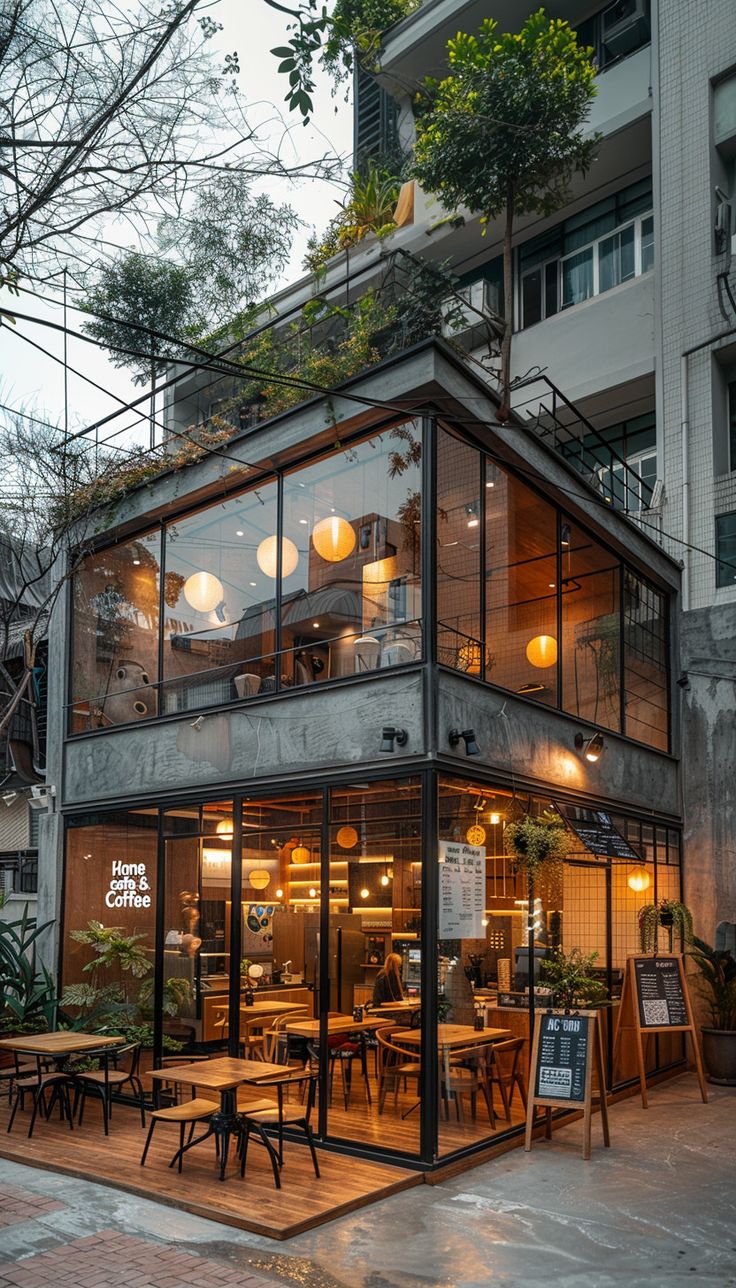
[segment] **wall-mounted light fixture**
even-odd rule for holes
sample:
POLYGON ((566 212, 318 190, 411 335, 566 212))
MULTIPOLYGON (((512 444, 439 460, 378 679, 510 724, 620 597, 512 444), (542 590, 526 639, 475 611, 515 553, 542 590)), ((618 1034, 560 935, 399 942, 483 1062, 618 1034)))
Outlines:
POLYGON ((465 744, 465 753, 467 756, 480 755, 480 750, 476 741, 473 728, 461 731, 454 728, 449 731, 448 738, 448 742, 452 748, 456 748, 462 739, 465 744))
POLYGON ((382 742, 380 748, 380 752, 392 753, 394 750, 394 743, 401 747, 405 746, 408 741, 408 732, 404 729, 392 726, 384 726, 382 729, 382 742))
POLYGON ((605 742, 603 736, 600 732, 595 733, 592 737, 587 738, 580 732, 575 735, 575 746, 578 752, 590 763, 596 763, 600 758, 605 749, 605 742))

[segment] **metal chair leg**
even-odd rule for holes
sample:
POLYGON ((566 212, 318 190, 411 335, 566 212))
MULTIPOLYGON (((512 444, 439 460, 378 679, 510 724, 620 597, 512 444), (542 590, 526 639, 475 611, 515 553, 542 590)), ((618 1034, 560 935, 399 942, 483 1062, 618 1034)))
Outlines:
POLYGON ((156 1125, 156 1119, 152 1118, 150 1122, 149 1129, 140 1163, 141 1167, 144 1165, 151 1141, 154 1129, 156 1125))

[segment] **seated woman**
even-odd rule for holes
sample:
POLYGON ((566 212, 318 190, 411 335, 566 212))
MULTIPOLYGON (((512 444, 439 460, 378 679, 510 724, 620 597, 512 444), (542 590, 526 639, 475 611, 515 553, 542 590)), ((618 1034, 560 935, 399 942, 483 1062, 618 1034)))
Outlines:
POLYGON ((392 952, 387 955, 382 969, 378 972, 374 985, 372 1002, 373 1006, 378 1006, 384 1003, 396 1002, 404 1000, 404 991, 401 978, 402 959, 399 954, 392 952))

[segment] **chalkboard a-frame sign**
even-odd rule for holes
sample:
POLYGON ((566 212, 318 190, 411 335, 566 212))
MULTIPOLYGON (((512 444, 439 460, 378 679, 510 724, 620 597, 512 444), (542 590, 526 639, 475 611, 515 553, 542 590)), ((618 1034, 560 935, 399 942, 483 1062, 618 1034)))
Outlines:
POLYGON ((545 1109, 545 1135, 551 1139, 552 1108, 580 1108, 583 1112, 583 1159, 591 1157, 591 1126, 593 1091, 592 1074, 595 1065, 598 1085, 597 1095, 600 1105, 604 1144, 610 1146, 602 1039, 599 1017, 596 1011, 567 1012, 558 1010, 548 1010, 536 1014, 532 1055, 530 1089, 527 1110, 525 1150, 531 1149, 536 1109, 545 1109))
POLYGON ((690 1036, 702 1099, 705 1104, 708 1099, 693 1010, 688 988, 682 954, 643 955, 629 956, 627 960, 614 1048, 614 1069, 617 1064, 625 1031, 634 1032, 641 1094, 643 1107, 648 1106, 644 1041, 649 1035, 664 1032, 681 1032, 690 1036))

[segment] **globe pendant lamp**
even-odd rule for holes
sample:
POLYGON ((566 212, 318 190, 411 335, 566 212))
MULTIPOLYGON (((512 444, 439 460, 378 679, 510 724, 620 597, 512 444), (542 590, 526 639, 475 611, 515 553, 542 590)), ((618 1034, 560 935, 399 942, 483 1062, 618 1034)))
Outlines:
POLYGON ((269 885, 271 877, 269 872, 265 869, 255 869, 249 872, 248 880, 251 886, 258 890, 264 889, 269 885))
MULTIPOLYGON (((256 553, 256 559, 259 567, 264 574, 273 579, 277 578, 278 537, 274 535, 266 538, 259 544, 256 553)), ((284 537, 281 544, 282 560, 282 577, 286 578, 294 572, 298 564, 299 554, 297 547, 290 539, 284 537)))
POLYGON ((638 866, 630 872, 627 879, 627 883, 630 888, 637 893, 641 893, 649 888, 651 881, 650 875, 646 868, 642 866, 638 866))
POLYGON ((312 541, 317 554, 327 562, 340 562, 353 552, 356 542, 356 534, 351 524, 341 517, 336 515, 332 515, 317 522, 312 532, 312 541))
POLYGON ((309 849, 301 844, 295 846, 291 853, 291 860, 293 864, 301 865, 309 863, 311 857, 309 849))
POLYGON ((220 579, 207 571, 200 571, 193 574, 185 581, 183 589, 184 596, 188 604, 196 611, 203 613, 209 612, 222 602, 224 595, 224 589, 220 579))
POLYGON ((340 828, 336 835, 336 840, 339 847, 343 849, 350 849, 358 842, 358 834, 355 828, 349 825, 345 825, 340 828))
POLYGON ((542 634, 531 639, 526 646, 526 657, 530 664, 538 668, 547 668, 556 664, 558 655, 557 640, 550 635, 542 634))

